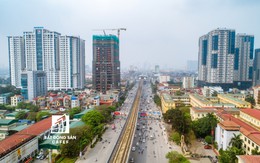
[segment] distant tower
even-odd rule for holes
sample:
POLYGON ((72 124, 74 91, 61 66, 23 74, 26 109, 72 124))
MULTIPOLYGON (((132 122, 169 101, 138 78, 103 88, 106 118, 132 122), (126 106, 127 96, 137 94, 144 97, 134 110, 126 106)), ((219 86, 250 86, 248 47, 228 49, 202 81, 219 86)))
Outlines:
POLYGON ((160 73, 159 66, 160 65, 155 65, 155 74, 159 74, 160 73))
POLYGON ((9 65, 11 81, 11 85, 15 86, 16 87, 20 87, 21 85, 21 72, 25 67, 25 62, 24 45, 24 41, 22 37, 20 36, 9 36, 8 39, 9 58, 9 65))
POLYGON ((253 61, 254 41, 254 36, 250 35, 242 34, 237 34, 236 37, 236 46, 234 58, 234 81, 243 82, 243 83, 247 82, 250 86, 252 85, 253 73, 253 61))
POLYGON ((38 96, 43 96, 47 95, 47 77, 45 72, 43 71, 23 71, 21 74, 21 85, 22 89, 21 91, 23 96, 25 100, 34 100, 32 99, 38 96))
POLYGON ((234 65, 235 43, 235 30, 229 29, 218 29, 214 30, 203 36, 199 40, 199 67, 198 65, 199 79, 198 84, 199 86, 206 85, 216 85, 230 87, 228 86, 233 85, 233 75, 234 65))
POLYGON ((100 36, 94 35, 93 38, 93 69, 93 88, 105 94, 107 90, 116 89, 120 89, 120 70, 119 49, 119 40, 117 36, 113 35, 108 35, 100 36))
POLYGON ((260 49, 255 49, 255 53, 254 64, 254 69, 253 84, 254 86, 259 85, 260 85, 260 49))

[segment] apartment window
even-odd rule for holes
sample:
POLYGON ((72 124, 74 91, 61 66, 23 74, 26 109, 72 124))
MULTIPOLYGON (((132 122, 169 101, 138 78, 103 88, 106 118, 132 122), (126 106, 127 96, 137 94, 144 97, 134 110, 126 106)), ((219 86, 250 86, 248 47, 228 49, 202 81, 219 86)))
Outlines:
POLYGON ((248 144, 250 144, 250 140, 248 140, 248 144))
POLYGON ((254 147, 254 143, 252 141, 252 147, 254 147))

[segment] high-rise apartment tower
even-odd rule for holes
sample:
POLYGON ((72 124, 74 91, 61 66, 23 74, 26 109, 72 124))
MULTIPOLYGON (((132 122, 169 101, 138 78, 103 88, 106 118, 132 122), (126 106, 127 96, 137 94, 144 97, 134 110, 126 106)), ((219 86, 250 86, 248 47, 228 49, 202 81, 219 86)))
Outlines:
POLYGON ((119 40, 117 36, 113 35, 108 35, 100 36, 94 35, 93 38, 93 67, 92 65, 93 71, 93 86, 96 90, 101 92, 105 94, 107 90, 115 89, 119 89, 120 87, 120 71, 119 50, 119 40))

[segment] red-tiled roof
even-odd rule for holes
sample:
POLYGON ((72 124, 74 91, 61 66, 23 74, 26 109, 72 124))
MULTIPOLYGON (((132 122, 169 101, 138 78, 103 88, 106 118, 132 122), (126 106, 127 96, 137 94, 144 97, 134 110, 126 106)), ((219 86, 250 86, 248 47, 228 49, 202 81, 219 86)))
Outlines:
POLYGON ((260 110, 248 108, 244 109, 240 109, 241 112, 242 110, 242 112, 251 116, 259 120, 260 120, 260 110))
POLYGON ((253 141, 257 144, 260 145, 260 131, 243 121, 239 119, 234 117, 230 114, 221 114, 221 118, 227 121, 231 121, 235 123, 240 126, 240 132, 253 141))
POLYGON ((0 142, 0 157, 8 153, 19 146, 32 139, 42 133, 51 128, 51 117, 48 118, 43 120, 42 120, 21 131, 14 134, 1 141, 0 142))
POLYGON ((243 162, 244 163, 259 163, 260 161, 260 156, 256 155, 238 155, 237 157, 241 159, 243 162))

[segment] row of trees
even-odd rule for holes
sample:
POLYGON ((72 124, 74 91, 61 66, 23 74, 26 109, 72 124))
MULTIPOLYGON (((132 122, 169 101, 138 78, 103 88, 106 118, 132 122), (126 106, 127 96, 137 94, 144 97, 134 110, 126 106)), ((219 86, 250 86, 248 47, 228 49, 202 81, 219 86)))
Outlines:
POLYGON ((70 128, 70 133, 69 135, 75 136, 78 138, 75 140, 70 140, 68 144, 62 144, 61 147, 61 152, 62 156, 69 157, 74 157, 78 156, 80 152, 84 149, 84 147, 92 143, 92 142, 97 135, 100 139, 102 134, 103 133, 105 124, 109 122, 113 119, 113 117, 111 113, 115 111, 117 107, 113 106, 109 106, 103 105, 101 106, 95 107, 95 109, 84 114, 81 119, 86 125, 82 127, 78 127, 71 129, 70 128))

